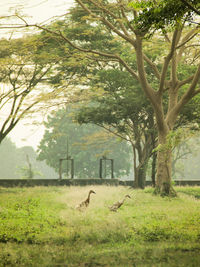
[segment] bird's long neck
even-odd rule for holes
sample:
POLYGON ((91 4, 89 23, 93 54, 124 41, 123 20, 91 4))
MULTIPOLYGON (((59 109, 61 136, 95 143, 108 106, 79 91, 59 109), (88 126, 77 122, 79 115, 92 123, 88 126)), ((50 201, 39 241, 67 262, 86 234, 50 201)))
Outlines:
POLYGON ((90 200, 90 197, 91 193, 90 191, 87 198, 87 202, 91 201, 90 200))
POLYGON ((122 205, 125 201, 126 199, 126 197, 121 201, 122 205))

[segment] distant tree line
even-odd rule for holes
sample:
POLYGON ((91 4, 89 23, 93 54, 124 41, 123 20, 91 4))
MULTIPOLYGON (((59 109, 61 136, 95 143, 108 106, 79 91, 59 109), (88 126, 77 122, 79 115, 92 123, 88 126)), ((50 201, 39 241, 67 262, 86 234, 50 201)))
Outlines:
POLYGON ((49 178, 49 179, 53 178, 57 178, 57 175, 53 169, 48 166, 43 162, 37 161, 37 155, 33 148, 29 146, 22 147, 18 148, 9 138, 5 138, 0 147, 0 160, 1 164, 0 173, 0 179, 5 179, 38 178, 49 178), (30 164, 31 164, 32 177, 30 177, 29 173, 30 169, 27 160, 27 156, 30 164))

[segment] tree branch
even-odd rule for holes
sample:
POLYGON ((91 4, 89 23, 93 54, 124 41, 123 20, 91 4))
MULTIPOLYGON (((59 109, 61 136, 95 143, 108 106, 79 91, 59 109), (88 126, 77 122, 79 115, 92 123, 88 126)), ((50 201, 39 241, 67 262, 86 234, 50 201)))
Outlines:
POLYGON ((179 81, 178 84, 177 89, 178 89, 184 85, 192 81, 194 77, 194 75, 191 75, 191 76, 182 81, 179 81))
POLYGON ((183 46, 192 39, 199 33, 199 28, 200 28, 199 26, 189 32, 183 39, 181 44, 176 47, 176 49, 178 49, 182 47, 183 46))
POLYGON ((95 123, 96 125, 102 128, 116 136, 117 136, 126 141, 130 141, 129 142, 131 141, 126 137, 125 136, 120 134, 117 132, 113 130, 112 131, 110 127, 107 127, 103 124, 95 123))
POLYGON ((189 9, 193 11, 197 14, 200 15, 200 11, 193 6, 189 3, 188 2, 187 0, 181 0, 182 3, 186 5, 189 9))
POLYGON ((159 90, 160 93, 163 93, 164 90, 164 86, 167 72, 169 64, 175 52, 175 48, 180 37, 180 31, 179 29, 175 29, 172 40, 170 51, 166 58, 165 59, 162 70, 161 75, 159 90))
POLYGON ((98 55, 112 59, 114 59, 121 63, 138 81, 139 79, 138 75, 134 71, 119 55, 113 54, 108 53, 95 50, 87 49, 85 49, 81 47, 76 45, 72 42, 65 36, 63 35, 61 31, 56 32, 42 26, 36 24, 30 26, 34 26, 42 30, 47 31, 47 32, 55 35, 61 38, 65 41, 71 46, 75 49, 80 51, 82 52, 94 54, 98 55))
POLYGON ((196 91, 195 88, 200 78, 200 64, 196 72, 193 76, 193 78, 190 86, 183 96, 181 98, 177 104, 171 111, 168 115, 167 121, 173 118, 173 120, 176 120, 176 118, 179 113, 185 104, 187 104, 191 99, 193 97, 200 92, 199 87, 196 91))
POLYGON ((158 80, 160 80, 161 76, 159 71, 155 64, 144 54, 143 53, 143 57, 145 61, 150 65, 148 66, 151 66, 152 70, 153 68, 154 73, 158 80))
MULTIPOLYGON (((134 46, 135 46, 135 40, 134 40, 128 35, 124 33, 123 33, 117 29, 114 25, 103 16, 100 17, 95 14, 85 5, 83 3, 81 0, 74 0, 79 4, 80 4, 83 9, 90 14, 90 15, 98 20, 102 21, 106 26, 116 33, 116 34, 124 39, 130 43, 134 46)), ((104 8, 100 6, 95 2, 91 0, 88 1, 91 3, 102 10, 106 13, 110 15, 110 11, 109 10, 104 8)), ((122 25, 119 21, 117 22, 122 25)), ((124 26, 123 27, 124 29, 124 26)))

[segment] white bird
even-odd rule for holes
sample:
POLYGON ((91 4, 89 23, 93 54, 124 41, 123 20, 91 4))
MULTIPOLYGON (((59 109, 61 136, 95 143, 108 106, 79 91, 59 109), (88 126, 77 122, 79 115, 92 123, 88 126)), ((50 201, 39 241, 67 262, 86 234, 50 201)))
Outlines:
POLYGON ((128 198, 132 198, 128 195, 126 195, 123 200, 119 201, 118 201, 111 206, 110 208, 109 206, 110 211, 116 212, 124 203, 127 197, 128 198))

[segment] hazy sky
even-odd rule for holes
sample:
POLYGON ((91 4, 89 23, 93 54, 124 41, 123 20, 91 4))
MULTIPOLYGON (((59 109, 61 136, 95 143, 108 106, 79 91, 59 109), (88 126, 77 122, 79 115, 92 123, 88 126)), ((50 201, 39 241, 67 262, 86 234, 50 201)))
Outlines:
MULTIPOLYGON (((0 16, 9 15, 14 14, 15 10, 19 10, 29 17, 26 19, 31 23, 37 23, 42 22, 54 16, 60 15, 64 14, 67 10, 75 2, 72 0, 0 0, 0 16)), ((18 124, 12 131, 9 135, 13 142, 15 142, 17 146, 21 147, 22 146, 32 146, 36 149, 38 144, 42 137, 44 132, 44 128, 42 125, 42 117, 40 120, 42 126, 38 126, 30 125, 31 121, 23 121, 18 124)), ((0 32, 1 36, 3 32, 0 32)))
POLYGON ((20 0, 1 0, 0 3, 0 15, 8 15, 13 14, 15 10, 23 10, 23 13, 27 15, 33 17, 29 19, 29 21, 36 22, 40 22, 45 20, 53 16, 64 14, 66 11, 74 2, 73 0, 20 0))

